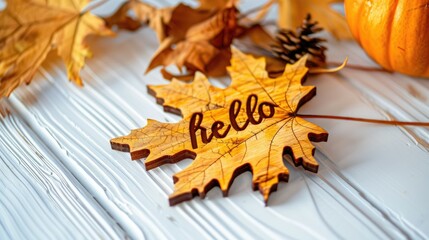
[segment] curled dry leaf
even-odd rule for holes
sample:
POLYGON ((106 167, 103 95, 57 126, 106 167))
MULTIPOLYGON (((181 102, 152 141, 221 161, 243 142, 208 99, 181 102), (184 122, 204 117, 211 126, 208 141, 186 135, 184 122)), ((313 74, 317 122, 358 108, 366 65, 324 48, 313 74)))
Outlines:
POLYGON ((103 18, 107 26, 111 28, 116 25, 121 29, 125 29, 129 30, 134 31, 140 28, 143 24, 148 22, 150 14, 157 10, 156 8, 148 4, 138 1, 130 0, 123 3, 116 11, 113 15, 103 18), (132 18, 128 13, 132 10, 136 13, 136 18, 132 18))
POLYGON ((147 157, 145 163, 147 170, 169 163, 174 163, 187 158, 195 159, 188 167, 174 175, 174 192, 170 197, 170 204, 173 205, 197 196, 204 197, 207 191, 218 185, 226 196, 235 177, 247 170, 253 173, 253 188, 260 191, 266 203, 271 192, 276 190, 278 181, 288 181, 288 171, 283 162, 283 154, 290 154, 295 165, 300 165, 313 172, 317 172, 318 164, 313 156, 315 149, 311 142, 326 141, 328 136, 325 130, 297 116, 298 109, 316 94, 315 86, 302 86, 308 71, 305 65, 306 57, 292 65, 287 65, 282 75, 276 78, 269 78, 265 68, 265 58, 256 59, 233 48, 231 66, 227 68, 233 82, 225 90, 213 87, 205 76, 198 73, 192 83, 188 84, 175 80, 166 85, 156 86, 148 86, 149 91, 157 97, 159 103, 164 105, 165 110, 182 114, 183 120, 177 123, 163 123, 150 119, 144 128, 133 130, 129 135, 112 139, 111 144, 113 149, 130 152, 132 159, 147 157))
MULTIPOLYGON (((231 56, 230 51, 230 46, 234 38, 237 27, 237 10, 234 6, 220 10, 212 16, 207 14, 207 19, 200 22, 194 22, 194 25, 188 24, 192 22, 183 22, 182 18, 171 18, 168 26, 176 26, 171 28, 172 30, 166 38, 161 42, 160 46, 151 61, 148 67, 147 72, 158 66, 176 65, 181 70, 185 67, 187 71, 192 73, 200 71, 210 76, 220 76, 225 75, 227 65, 231 56)), ((189 12, 197 11, 188 7, 189 12)), ((182 16, 187 15, 185 12, 182 16)), ((201 18, 204 15, 200 14, 201 18)))
POLYGON ((144 24, 148 24, 156 33, 159 40, 161 41, 167 36, 168 26, 167 26, 173 14, 174 8, 170 7, 164 8, 159 9, 151 5, 138 0, 130 0, 123 3, 114 14, 104 19, 108 27, 116 26, 120 27, 118 28, 134 31, 140 28, 144 24), (134 18, 129 15, 130 11, 134 12, 134 18))
MULTIPOLYGON (((135 30, 146 23, 155 30, 160 41, 160 45, 151 60, 146 72, 150 71, 157 67, 162 65, 161 74, 168 79, 175 77, 184 80, 191 80, 196 71, 200 71, 209 76, 224 76, 231 57, 230 45, 234 39, 248 37, 256 46, 268 49, 270 44, 274 43, 274 39, 259 25, 255 24, 247 18, 240 19, 242 24, 238 24, 239 12, 234 6, 237 1, 232 0, 226 1, 200 1, 200 7, 194 9, 183 4, 172 7, 158 9, 146 3, 136 0, 129 0, 122 5, 115 14, 105 19, 109 26, 116 25, 120 28, 135 30), (174 75, 167 71, 166 67, 170 65, 177 65, 181 75, 174 75), (135 13, 130 17, 130 11, 135 13), (181 73, 185 68, 187 73, 181 73), (249 27, 248 22, 252 23, 249 27)), ((263 6, 257 15, 258 19, 264 16, 275 0, 272 0, 263 6)))
POLYGON ((282 29, 294 29, 301 24, 302 20, 309 13, 318 21, 320 22, 321 26, 330 32, 336 37, 340 39, 349 39, 352 37, 345 19, 341 14, 332 9, 332 4, 339 3, 343 3, 343 0, 278 0, 279 6, 278 26, 282 29))
POLYGON ((174 7, 158 8, 139 0, 128 0, 122 4, 114 14, 104 19, 109 27, 116 26, 120 28, 130 30, 137 30, 143 25, 147 25, 155 31, 158 37, 159 41, 163 41, 166 37, 172 37, 177 41, 184 38, 188 29, 194 25, 204 21, 216 14, 217 10, 195 9, 184 4, 180 4, 174 7), (131 17, 130 13, 133 13, 131 17))
POLYGON ((66 63, 68 76, 70 80, 74 81, 77 85, 82 85, 82 81, 79 75, 80 71, 84 65, 85 58, 91 55, 90 51, 84 43, 85 37, 91 34, 102 35, 112 35, 111 31, 105 27, 103 20, 93 15, 88 11, 83 10, 89 1, 85 0, 66 1, 62 0, 43 1, 31 0, 9 0, 5 9, 0 14, 0 97, 9 96, 12 91, 22 83, 30 83, 33 76, 51 50, 56 49, 58 54, 66 63))
MULTIPOLYGON (((211 9, 199 8, 195 9, 183 4, 172 7, 158 9, 152 6, 137 0, 131 0, 126 2, 111 16, 105 19, 109 26, 117 25, 118 27, 133 30, 142 24, 147 24, 154 29, 157 34, 160 44, 147 69, 147 73, 158 66, 176 65, 182 71, 185 67, 188 72, 188 76, 192 76, 197 70, 205 73, 211 76, 217 76, 224 75, 226 66, 231 56, 229 48, 234 34, 235 25, 235 8, 211 9), (129 15, 130 10, 134 12, 135 17, 131 18, 129 15)), ((164 67, 161 72, 166 78, 171 79, 174 75, 170 74, 164 67)))

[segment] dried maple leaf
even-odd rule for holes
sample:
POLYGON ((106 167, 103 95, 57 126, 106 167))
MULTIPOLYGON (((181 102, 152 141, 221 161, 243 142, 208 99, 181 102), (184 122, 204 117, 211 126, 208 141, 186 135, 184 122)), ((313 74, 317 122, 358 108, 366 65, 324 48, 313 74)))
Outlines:
POLYGON ((301 25, 302 21, 309 12, 321 25, 321 26, 330 32, 336 37, 340 39, 349 39, 352 37, 345 18, 331 8, 333 3, 343 3, 343 0, 279 0, 279 9, 278 26, 283 29, 294 29, 301 25))
POLYGON ((188 84, 175 80, 166 85, 148 87, 149 91, 155 95, 168 111, 182 114, 184 119, 177 123, 165 123, 149 120, 144 128, 133 130, 129 135, 112 139, 111 144, 113 149, 130 152, 132 159, 147 157, 145 163, 147 170, 169 163, 174 163, 187 158, 195 158, 192 164, 174 176, 175 187, 170 199, 171 206, 198 195, 202 198, 213 186, 219 186, 225 195, 236 176, 247 170, 253 172, 253 188, 261 192, 266 203, 271 192, 276 190, 278 181, 288 181, 288 169, 283 165, 283 153, 290 154, 295 165, 303 165, 304 168, 316 173, 319 165, 314 158, 314 147, 310 141, 326 141, 328 136, 325 130, 297 116, 298 109, 316 94, 315 86, 302 86, 308 70, 305 66, 306 56, 293 65, 287 65, 282 76, 275 78, 269 78, 265 69, 265 58, 255 59, 250 55, 246 55, 234 49, 231 65, 228 69, 232 82, 225 90, 211 86, 205 75, 197 74, 193 82, 188 84))
POLYGON ((104 19, 109 27, 116 25, 120 28, 134 31, 140 28, 144 24, 148 24, 156 33, 159 40, 161 41, 166 38, 168 29, 168 24, 174 14, 175 17, 178 13, 180 14, 181 7, 172 8, 174 7, 161 8, 159 9, 151 5, 138 0, 130 0, 123 3, 114 14, 104 19), (132 18, 130 15, 130 10, 135 14, 132 18))
POLYGON ((122 4, 114 14, 104 19, 109 27, 116 25, 121 29, 136 30, 144 24, 148 24, 157 34, 159 41, 162 41, 169 36, 177 41, 184 39, 186 35, 187 30, 194 25, 204 21, 216 14, 216 11, 204 9, 195 9, 183 4, 179 4, 175 7, 157 8, 147 3, 137 0, 128 0, 122 4))
MULTIPOLYGON (((188 20, 185 25, 182 20, 171 19, 169 25, 175 25, 171 29, 177 32, 170 32, 169 36, 162 41, 157 51, 151 61, 147 69, 147 73, 158 66, 176 65, 181 71, 184 67, 192 74, 196 71, 200 71, 211 76, 219 76, 224 75, 227 64, 230 58, 230 46, 235 35, 235 31, 237 27, 237 9, 233 6, 220 10, 213 16, 207 15, 207 19, 201 22, 194 22, 194 26, 188 20)), ((188 10, 190 12, 197 10, 188 10)))
MULTIPOLYGON (((232 41, 236 25, 236 9, 231 7, 219 9, 192 8, 184 4, 180 4, 175 7, 170 7, 158 9, 146 3, 136 0, 129 0, 122 5, 115 14, 105 19, 109 26, 117 25, 118 27, 133 30, 138 29, 142 23, 147 24, 154 29, 161 43, 158 49, 154 55, 147 69, 147 72, 158 66, 176 65, 181 71, 185 68, 189 71, 191 75, 198 70, 203 72, 211 76, 223 75, 231 54, 229 47, 232 41), (130 17, 129 12, 134 12, 134 18, 130 17)), ((172 76, 163 68, 161 72, 166 76, 172 76)))
POLYGON ((83 85, 79 73, 84 64, 85 58, 90 56, 90 52, 83 42, 84 38, 89 34, 106 35, 112 34, 105 26, 103 20, 91 14, 87 11, 82 11, 87 4, 89 0, 79 0, 71 1, 61 0, 51 1, 29 0, 9 0, 5 9, 0 14, 0 97, 7 96, 17 87, 22 83, 30 83, 31 79, 46 57, 50 50, 56 49, 58 54, 65 62, 67 67, 68 77, 78 85, 83 85))

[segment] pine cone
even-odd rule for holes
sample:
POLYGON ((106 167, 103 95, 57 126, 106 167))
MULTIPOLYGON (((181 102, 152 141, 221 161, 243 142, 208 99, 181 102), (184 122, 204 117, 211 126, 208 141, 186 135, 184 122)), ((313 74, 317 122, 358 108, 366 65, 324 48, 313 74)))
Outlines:
POLYGON ((326 40, 324 39, 310 36, 323 30, 323 28, 319 27, 317 21, 312 21, 310 14, 304 19, 302 24, 295 32, 290 30, 283 29, 278 31, 276 37, 278 45, 272 46, 272 51, 276 57, 288 63, 294 63, 306 54, 309 55, 307 63, 308 66, 313 67, 321 66, 325 65, 326 58, 325 53, 326 48, 320 44, 326 40))

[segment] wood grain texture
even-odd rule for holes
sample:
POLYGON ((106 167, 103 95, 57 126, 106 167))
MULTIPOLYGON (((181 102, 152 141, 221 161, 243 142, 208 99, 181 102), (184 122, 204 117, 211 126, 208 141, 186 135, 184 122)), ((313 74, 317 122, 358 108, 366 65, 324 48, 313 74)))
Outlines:
MULTIPOLYGON (((290 179, 288 184, 278 184, 278 192, 271 194, 269 207, 263 207, 261 195, 248 187, 253 178, 246 172, 235 179, 227 198, 222 198, 221 192, 214 189, 206 195, 207 201, 195 200, 171 207, 166 199, 173 191, 172 175, 188 165, 190 161, 166 165, 147 172, 141 161, 130 161, 128 154, 112 151, 108 139, 128 133, 132 129, 144 126, 149 118, 172 122, 181 121, 179 116, 164 113, 162 109, 146 91, 147 84, 156 85, 168 83, 156 72, 143 76, 144 69, 158 45, 156 35, 147 28, 135 33, 121 32, 120 37, 89 42, 97 58, 89 60, 81 75, 87 82, 85 88, 80 89, 69 83, 60 59, 51 59, 38 74, 31 85, 17 90, 8 100, 1 100, 2 111, 10 113, 1 115, 0 176, 0 239, 59 239, 90 238, 97 235, 105 238, 158 239, 172 238, 197 239, 255 239, 259 238, 356 239, 427 239, 429 235, 429 210, 426 206, 429 199, 429 190, 426 185, 429 180, 428 129, 383 127, 357 123, 323 120, 313 120, 330 133, 329 143, 316 144, 315 157, 320 164, 318 174, 314 175, 285 163, 289 169, 290 179), (39 167, 30 172, 28 163, 38 167, 42 157, 59 168, 62 178, 55 178, 39 167), (75 194, 57 194, 74 187, 75 194), (40 181, 39 175, 53 181, 40 181), (75 199, 81 192, 80 201, 75 199)), ((414 79, 399 74, 369 73, 345 69, 338 75, 310 77, 305 84, 317 86, 318 95, 302 107, 300 113, 343 115, 411 121, 427 121, 429 114, 429 82, 424 79, 414 79)), ((351 42, 337 42, 330 38, 328 59, 339 62, 348 55, 352 64, 373 64, 356 44, 351 42)), ((259 5, 257 1, 242 0, 245 11, 259 5)), ((228 86, 228 80, 209 80, 218 87, 228 86)), ((109 12, 119 3, 109 2, 102 11, 109 12)), ((167 6, 175 2, 161 2, 167 6)))

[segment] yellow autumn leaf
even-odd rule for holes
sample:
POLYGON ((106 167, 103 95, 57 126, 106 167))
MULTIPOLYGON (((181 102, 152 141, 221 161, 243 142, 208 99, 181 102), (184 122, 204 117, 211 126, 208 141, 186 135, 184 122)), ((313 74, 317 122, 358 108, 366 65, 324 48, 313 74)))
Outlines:
POLYGON ((56 50, 57 54, 63 59, 66 65, 69 79, 78 85, 82 85, 82 81, 79 74, 85 62, 85 58, 91 56, 91 52, 84 42, 85 37, 91 34, 108 36, 113 34, 105 25, 103 20, 93 15, 85 8, 90 0, 53 0, 49 1, 39 0, 7 0, 6 7, 0 14, 0 97, 7 96, 22 83, 30 83, 35 73, 51 50, 56 50))

